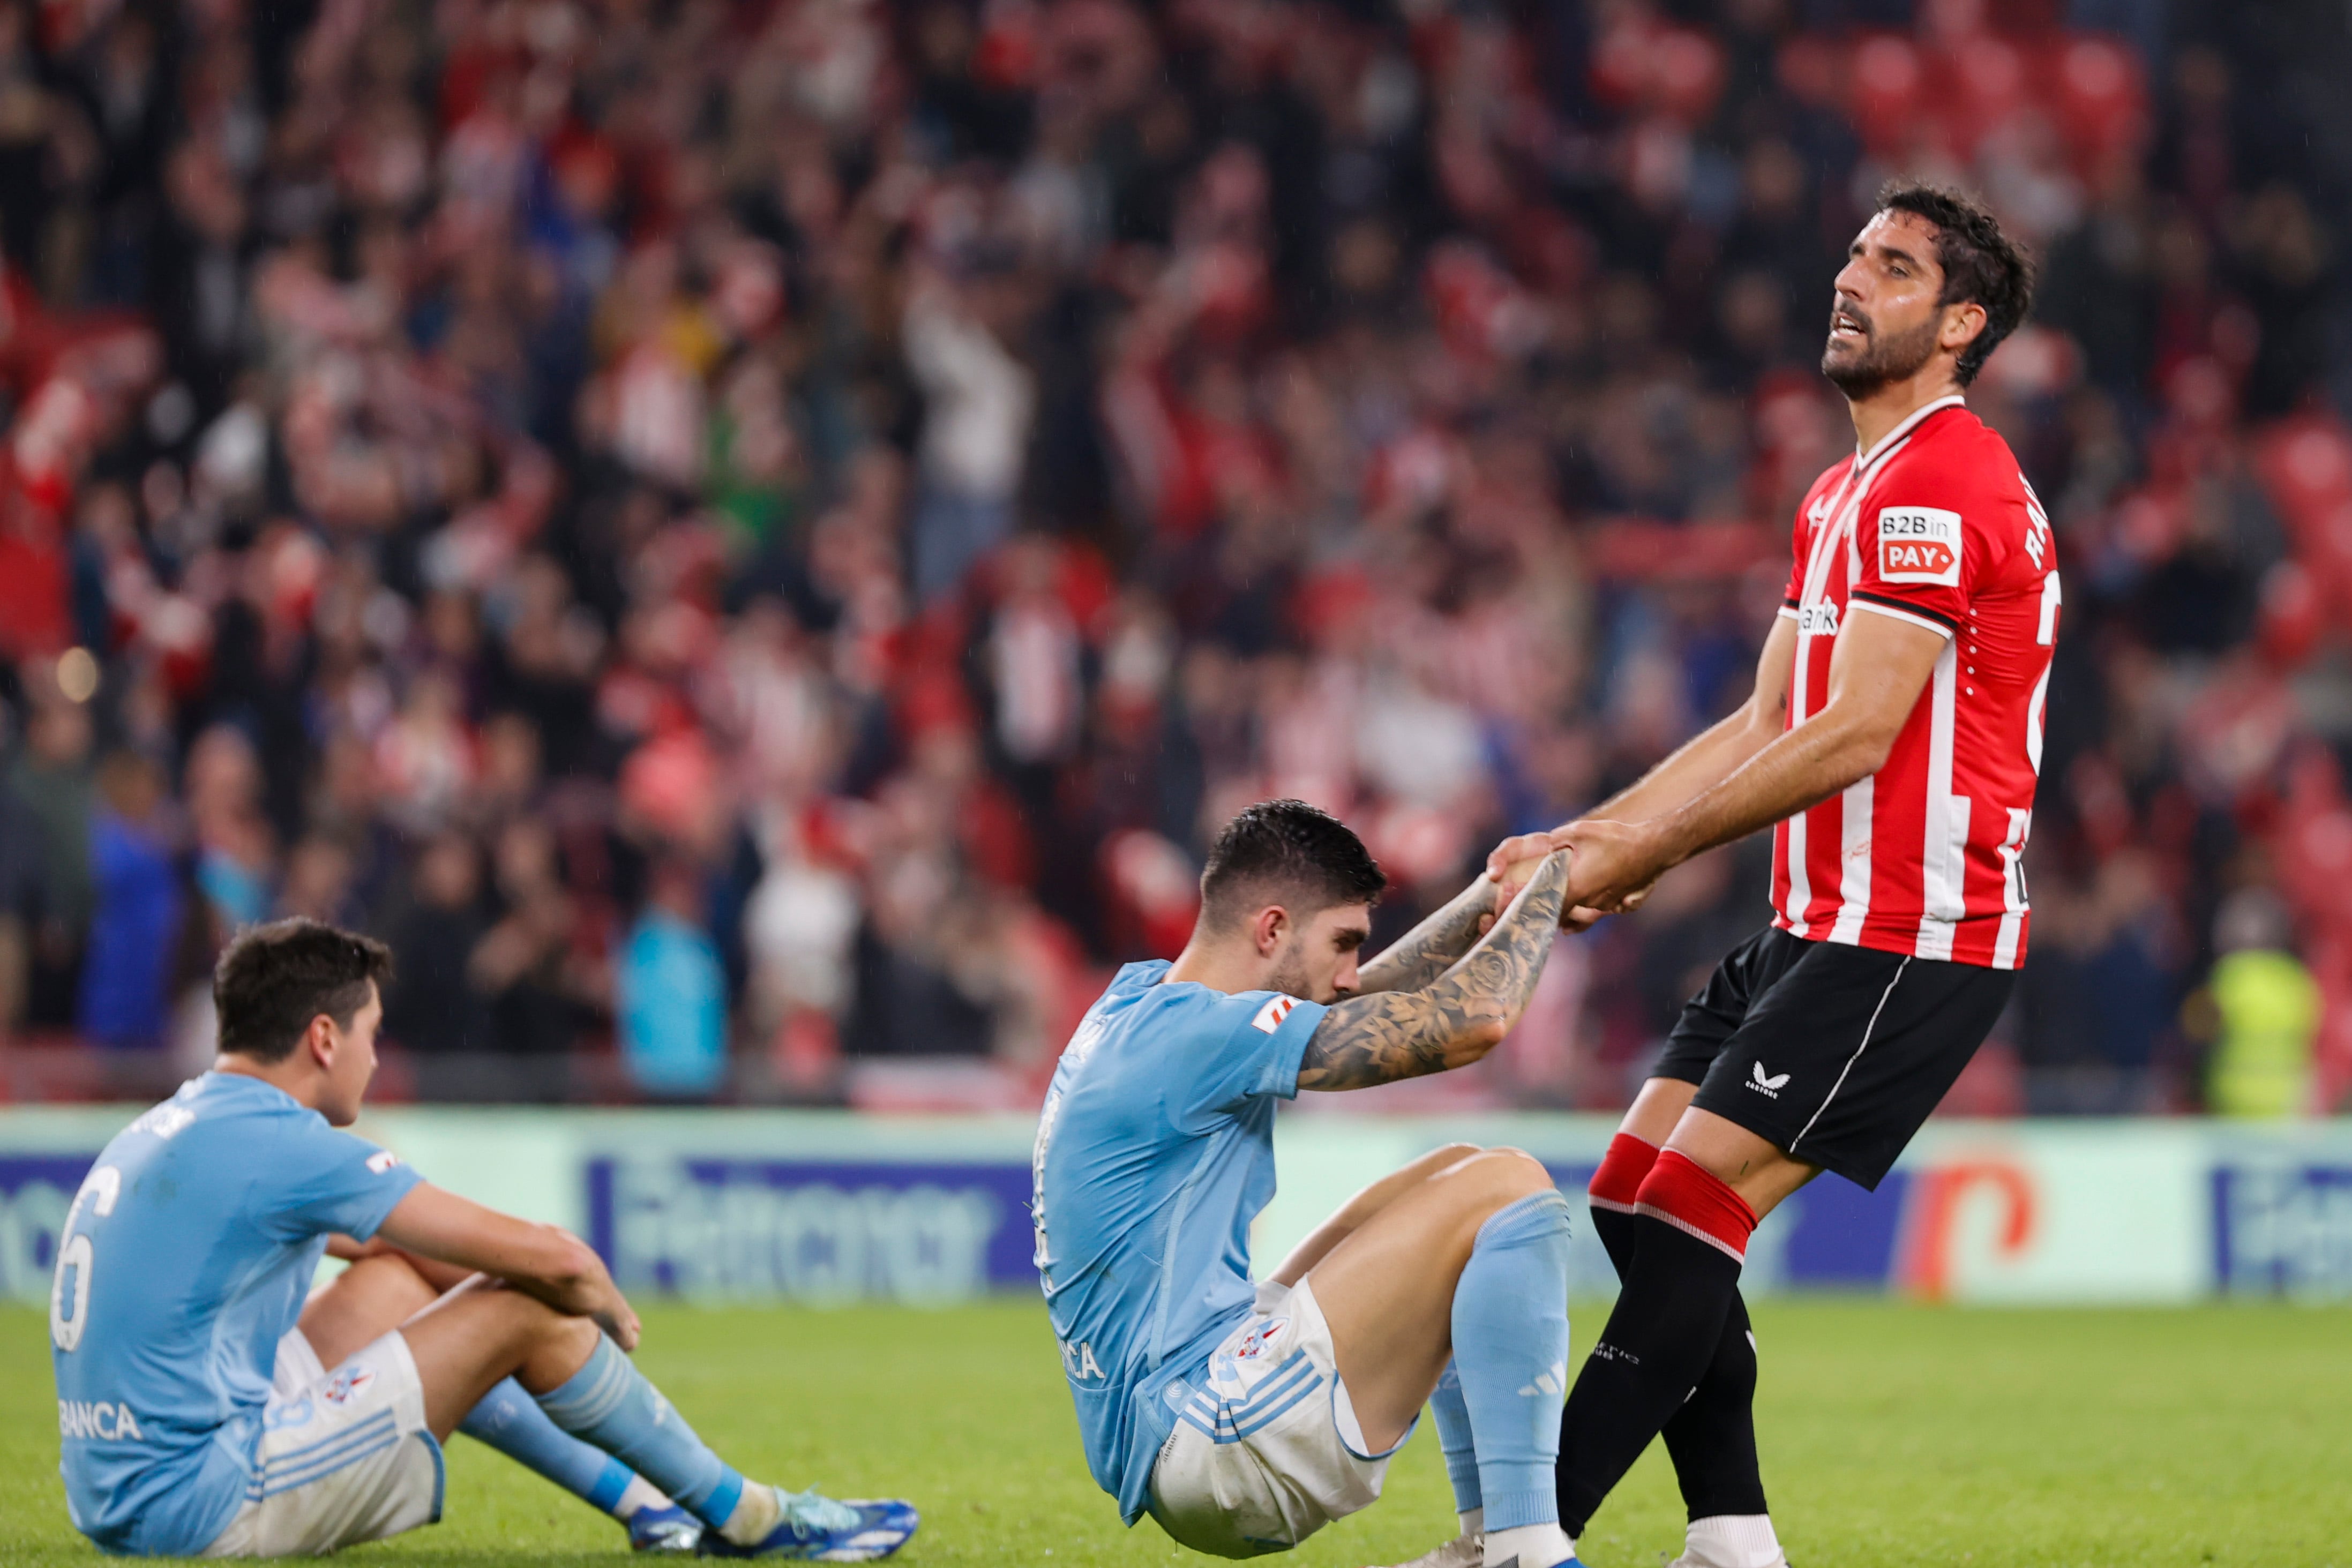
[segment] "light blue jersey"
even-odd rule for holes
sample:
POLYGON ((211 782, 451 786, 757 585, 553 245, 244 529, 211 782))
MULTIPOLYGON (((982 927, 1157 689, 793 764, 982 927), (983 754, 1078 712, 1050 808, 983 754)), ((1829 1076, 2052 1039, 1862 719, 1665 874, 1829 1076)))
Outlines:
POLYGON ((217 1536, 243 1503, 252 1474, 278 1339, 295 1324, 331 1232, 366 1239, 421 1178, 389 1154, 338 1130, 280 1090, 250 1077, 208 1071, 139 1118, 106 1146, 74 1199, 60 1244, 50 1314, 65 1485, 72 1522, 103 1549, 117 1553, 195 1555, 217 1536))
POLYGON ((1035 1259, 1077 1412, 1091 1473, 1132 1524, 1146 1509, 1152 1466, 1214 1346, 1252 1310, 1248 1227, 1276 1192, 1272 1134, 1276 1100, 1294 1097, 1305 1047, 1326 1009, 1270 991, 1226 994, 1192 983, 1163 983, 1168 963, 1129 964, 1087 1013, 1058 1064, 1041 1117, 1034 1154, 1035 1259))

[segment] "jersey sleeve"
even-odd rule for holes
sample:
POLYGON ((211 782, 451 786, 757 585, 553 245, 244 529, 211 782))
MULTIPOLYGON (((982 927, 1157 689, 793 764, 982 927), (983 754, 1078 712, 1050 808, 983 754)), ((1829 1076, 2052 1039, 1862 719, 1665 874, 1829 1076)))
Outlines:
POLYGON ((1184 1110, 1199 1113, 1230 1113, 1249 1100, 1265 1097, 1295 1098, 1305 1047, 1327 1009, 1324 1006, 1272 991, 1249 991, 1222 998, 1210 1008, 1202 1030, 1206 1039, 1184 1100, 1184 1110))
POLYGON ((1853 608, 1889 615, 1950 637, 1966 622, 1971 585, 1983 568, 1986 547, 1980 517, 1972 525, 1964 509, 1969 497, 1957 487, 1933 496, 1944 505, 1900 499, 1912 486, 1874 495, 1856 523, 1854 543, 1859 559, 1849 598, 1853 608))
POLYGON ((321 1118, 287 1118, 287 1131, 259 1162, 259 1175, 248 1200, 251 1219, 260 1229, 282 1241, 298 1241, 330 1233, 341 1233, 363 1241, 370 1239, 396 1205, 424 1179, 389 1151, 328 1126, 321 1118))

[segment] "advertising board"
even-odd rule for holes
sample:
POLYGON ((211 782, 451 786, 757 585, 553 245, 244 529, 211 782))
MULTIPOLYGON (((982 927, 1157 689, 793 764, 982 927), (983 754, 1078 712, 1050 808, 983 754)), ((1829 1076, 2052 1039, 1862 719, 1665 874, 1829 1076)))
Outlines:
MULTIPOLYGON (((631 1291, 728 1301, 941 1302, 1034 1287, 1028 1214, 1032 1123, 1021 1116, 877 1117, 824 1112, 516 1111, 394 1107, 372 1113, 360 1128, 446 1186, 514 1212, 569 1227, 591 1240, 631 1291)), ((1936 1122, 1874 1193, 1823 1176, 1788 1199, 1757 1231, 1743 1280, 1750 1291, 1841 1290, 1979 1303, 2179 1302, 2236 1293, 2352 1298, 2352 1126, 2321 1124, 2267 1132, 2191 1122, 1936 1122)), ((1449 1142, 1522 1147, 1544 1162, 1577 1205, 1614 1126, 1596 1116, 1356 1117, 1294 1113, 1276 1123, 1279 1191, 1252 1234, 1261 1273, 1350 1194, 1406 1161, 1449 1142)), ((0 1108, 0 1297, 43 1301, 71 1196, 100 1147, 137 1107, 0 1108)), ((1571 1288, 1580 1296, 1611 1293, 1615 1280, 1580 1211, 1571 1288)))

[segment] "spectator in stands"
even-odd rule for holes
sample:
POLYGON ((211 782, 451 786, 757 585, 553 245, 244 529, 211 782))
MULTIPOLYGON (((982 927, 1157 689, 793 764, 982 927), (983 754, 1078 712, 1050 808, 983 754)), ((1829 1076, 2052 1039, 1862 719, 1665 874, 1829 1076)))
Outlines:
POLYGON ((478 987, 472 964, 485 934, 478 853, 469 838, 451 831, 427 843, 415 863, 409 909, 396 915, 390 928, 395 962, 394 983, 386 1001, 383 1032, 387 1039, 411 1052, 436 1054, 481 1053, 495 1049, 486 999, 478 987))
POLYGON ((725 1083, 728 1064, 726 984, 717 948, 706 926, 706 899, 698 868, 684 861, 665 858, 654 869, 648 896, 623 949, 615 976, 622 1054, 632 1081, 641 1092, 660 1099, 709 1098, 725 1083))
POLYGON ((930 602, 958 584, 973 565, 1002 546, 1013 532, 1013 508, 1035 396, 1031 372, 1005 349, 1001 336, 1015 327, 1021 285, 1010 256, 956 257, 964 278, 933 271, 913 278, 902 331, 909 370, 926 400, 920 465, 922 480, 912 528, 912 584, 919 602, 930 602))
POLYGON ((197 877, 213 921, 223 936, 268 917, 272 904, 275 852, 271 831, 261 812, 263 778, 256 748, 241 730, 220 725, 200 736, 189 753, 184 789, 195 841, 197 877))
POLYGON ((503 912, 472 950, 467 967, 472 984, 488 1001, 492 1035, 498 1052, 532 1065, 548 1093, 559 1093, 563 1067, 592 1009, 609 1001, 608 983, 601 971, 600 956, 582 952, 578 940, 579 905, 562 880, 555 838, 544 821, 520 817, 507 823, 496 838, 492 857, 495 894, 503 912))
MULTIPOLYGON (((1181 940, 1204 837, 1241 801, 1290 791, 1346 812, 1399 875, 1396 925, 1482 841, 1601 799, 1739 695, 1800 493, 1847 439, 1813 368, 1830 272, 1881 176, 1920 171, 1975 186, 2041 245, 2044 307, 1971 389, 2053 513, 2067 597, 2027 873, 2042 903, 2018 1029, 2033 1103, 2085 1110, 2196 1103, 2170 1019, 2201 915, 2266 848, 2331 1018, 2352 1007, 2347 915, 2312 866, 2352 808, 2307 721, 2352 604, 2352 437, 2330 406, 2344 193, 2310 151, 2343 143, 2345 43, 2205 5, 2168 13, 2166 53, 2005 6, 1877 7, 1866 31, 1835 7, 888 4, 632 9, 547 0, 520 30, 498 5, 0 9, 1 657, 20 661, 0 859, 27 953, 27 1024, 71 1025, 91 913, 85 851, 93 750, 139 750, 177 779, 194 867, 184 955, 280 906, 364 912, 435 984, 394 996, 392 1037, 429 1053, 425 1092, 562 1095, 630 1026, 615 988, 631 948, 715 956, 742 1092, 858 1093, 864 1058, 947 1054, 1026 1085, 1095 970, 1181 940), (62 706, 48 673, 77 639, 102 668, 94 700, 62 706), (646 895, 679 853, 709 870, 690 911, 646 895)), ((1649 915, 1584 937, 1560 1049, 1496 1053, 1490 1093, 1621 1096, 1699 937, 1752 881, 1700 870, 1649 915)), ((2352 1085, 2352 1030, 2313 1048, 2319 1094, 2352 1085)))
POLYGON ((75 1024, 87 1039, 113 1047, 153 1048, 164 1044, 176 945, 184 915, 165 781, 155 762, 136 753, 118 752, 108 757, 98 773, 98 805, 91 814, 89 841, 96 894, 75 1024))
POLYGON ((2217 1113, 2238 1118, 2273 1119, 2305 1116, 2324 1108, 2314 1104, 2312 1046, 2319 1018, 2319 995, 2309 972, 2289 950, 2287 913, 2273 893, 2258 887, 2233 893, 2218 913, 2213 941, 2220 956, 2194 1010, 2204 1015, 2212 1040, 2208 1069, 2208 1103, 2217 1113))
MULTIPOLYGON (((11 848, 17 868, 12 912, 22 923, 25 964, 20 1023, 50 1030, 68 1026, 74 1019, 96 895, 92 854, 95 783, 90 764, 94 719, 87 707, 53 693, 35 700, 21 746, 5 772, 12 832, 22 836, 11 848)), ((42 690, 38 676, 27 684, 35 693, 42 690)))

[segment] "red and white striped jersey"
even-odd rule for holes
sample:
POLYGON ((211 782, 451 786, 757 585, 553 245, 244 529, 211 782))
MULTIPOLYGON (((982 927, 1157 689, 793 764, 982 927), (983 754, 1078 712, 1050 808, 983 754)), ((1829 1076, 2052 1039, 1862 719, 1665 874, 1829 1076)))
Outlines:
POLYGON ((1774 924, 1800 937, 2008 969, 2024 958, 2030 910, 2020 860, 2030 829, 2061 586, 2048 519, 2005 442, 1952 396, 1921 408, 1866 453, 1839 463, 1816 480, 1795 519, 1793 568, 1782 612, 1798 623, 1787 720, 1793 728, 1826 706, 1834 640, 1851 613, 1876 613, 1906 620, 1948 638, 1927 685, 1881 769, 1775 829, 1774 924))

